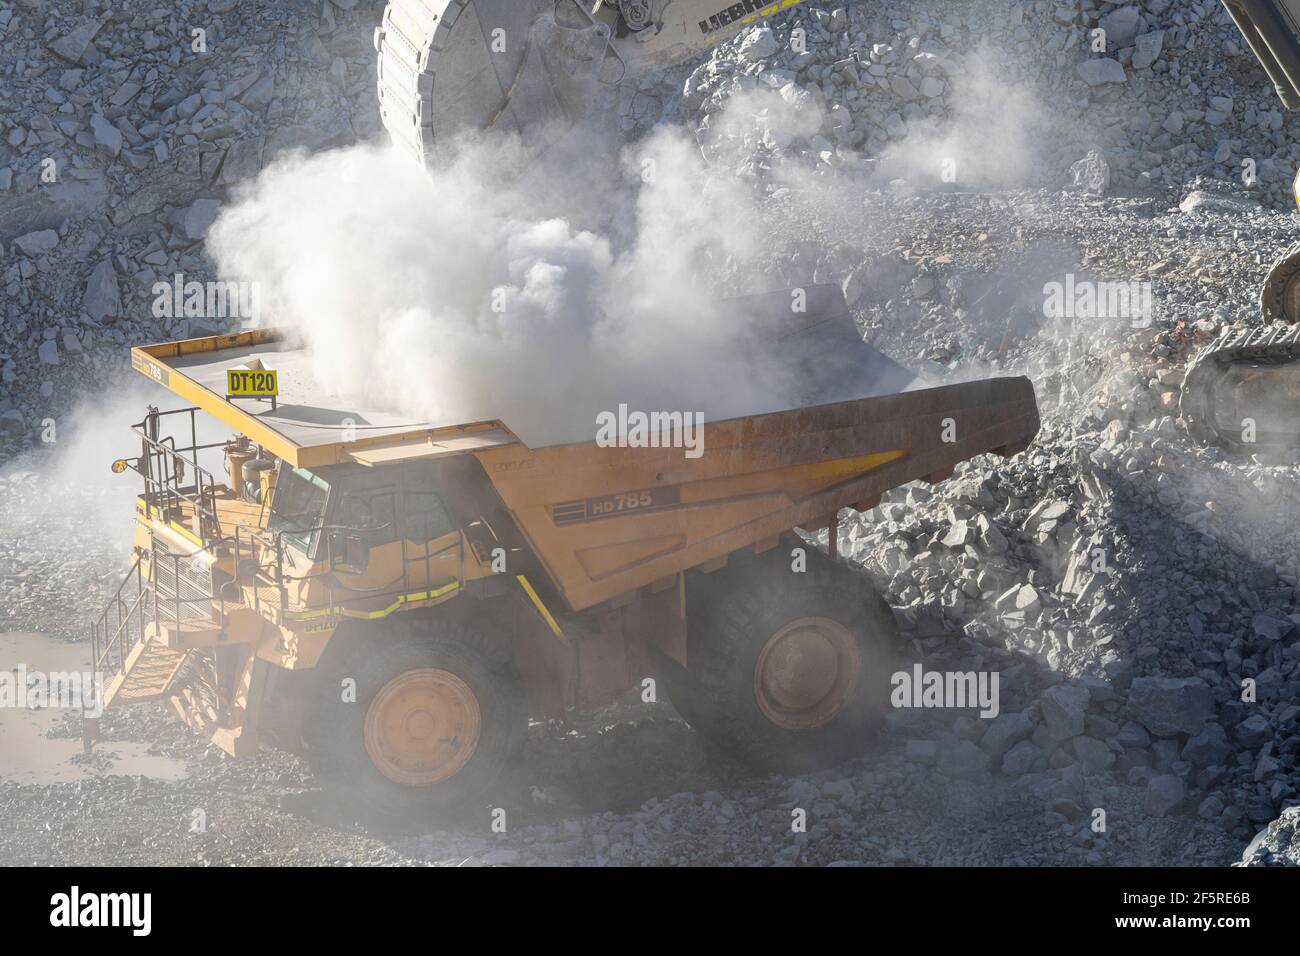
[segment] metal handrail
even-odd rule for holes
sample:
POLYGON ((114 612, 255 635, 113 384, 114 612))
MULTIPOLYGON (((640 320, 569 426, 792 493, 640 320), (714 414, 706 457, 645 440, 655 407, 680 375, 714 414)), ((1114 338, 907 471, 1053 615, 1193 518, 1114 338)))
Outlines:
POLYGON ((121 634, 142 600, 145 590, 141 585, 140 565, 143 558, 143 554, 137 556, 135 561, 97 621, 92 623, 92 669, 97 671, 107 661, 110 649, 116 644, 119 651, 120 659, 124 662, 126 653, 121 643, 121 634), (134 575, 137 585, 137 594, 128 608, 122 597, 123 591, 134 575), (118 612, 117 624, 110 637, 109 633, 109 615, 116 608, 118 612), (101 654, 100 643, 102 633, 104 646, 101 654))
POLYGON ((146 505, 165 514, 182 500, 192 504, 199 519, 199 535, 202 540, 207 541, 206 527, 221 529, 215 502, 218 484, 212 473, 198 463, 199 452, 224 447, 224 441, 200 445, 197 440, 197 406, 163 412, 151 408, 146 418, 131 428, 141 440, 141 456, 134 462, 134 469, 145 481, 146 505), (189 415, 191 444, 179 449, 173 436, 158 437, 158 424, 161 419, 173 415, 189 415), (186 465, 194 476, 193 493, 187 493, 188 486, 179 485, 186 465))

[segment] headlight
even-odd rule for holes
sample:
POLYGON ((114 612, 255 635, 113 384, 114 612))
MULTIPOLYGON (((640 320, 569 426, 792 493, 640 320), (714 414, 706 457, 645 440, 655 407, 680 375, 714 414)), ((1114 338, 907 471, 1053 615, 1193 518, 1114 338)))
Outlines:
POLYGON ((114 474, 120 474, 127 470, 129 466, 129 462, 124 459, 119 459, 112 462, 111 469, 114 474))

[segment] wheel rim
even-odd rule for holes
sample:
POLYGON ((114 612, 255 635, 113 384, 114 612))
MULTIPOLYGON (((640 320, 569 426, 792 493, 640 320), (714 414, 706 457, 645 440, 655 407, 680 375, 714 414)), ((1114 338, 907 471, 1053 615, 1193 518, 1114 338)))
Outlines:
POLYGON ((861 667, 861 651, 851 632, 836 620, 819 617, 805 617, 787 623, 767 640, 756 661, 754 679, 756 700, 762 713, 777 726, 792 730, 811 730, 829 723, 842 709, 856 688, 861 667))
POLYGON ((459 677, 445 670, 426 668, 407 671, 385 684, 374 697, 368 708, 364 728, 365 747, 373 765, 390 780, 406 785, 428 786, 450 778, 463 769, 477 747, 481 730, 481 715, 477 699, 470 687, 459 677))

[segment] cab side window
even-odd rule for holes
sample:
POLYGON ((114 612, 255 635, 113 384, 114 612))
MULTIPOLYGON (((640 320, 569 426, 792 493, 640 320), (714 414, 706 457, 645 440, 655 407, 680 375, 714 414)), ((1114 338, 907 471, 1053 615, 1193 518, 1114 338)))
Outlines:
POLYGON ((363 533, 367 542, 373 546, 396 540, 395 509, 395 493, 390 490, 371 491, 354 491, 346 493, 340 502, 336 523, 347 529, 354 529, 363 533))

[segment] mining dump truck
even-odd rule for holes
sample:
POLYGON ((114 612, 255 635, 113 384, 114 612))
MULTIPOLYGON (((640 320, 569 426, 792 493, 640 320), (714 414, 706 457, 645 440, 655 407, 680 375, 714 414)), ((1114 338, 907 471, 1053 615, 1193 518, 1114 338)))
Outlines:
MULTIPOLYGON (((304 755, 322 783, 360 807, 393 815, 481 799, 509 761, 530 719, 558 718, 654 687, 709 741, 757 767, 798 771, 859 754, 887 709, 891 677, 904 650, 890 609, 862 573, 835 555, 840 512, 874 508, 883 492, 912 481, 941 482, 963 459, 1024 450, 1039 429, 1035 395, 1026 377, 1007 377, 900 392, 912 376, 864 343, 836 288, 831 303, 788 318, 776 344, 814 383, 826 378, 857 397, 703 424, 703 455, 688 458, 680 447, 626 447, 594 440, 531 448, 502 419, 460 423, 419 422, 325 394, 314 380, 309 350, 287 333, 269 329, 134 348, 132 367, 184 402, 166 412, 152 406, 135 429, 139 452, 111 466, 142 478, 130 571, 91 631, 95 669, 105 676, 105 708, 141 701, 163 701, 185 723, 236 758, 252 754, 263 741, 304 755), (204 442, 202 419, 234 430, 229 440, 204 442), (829 529, 827 553, 790 532, 829 529)), ((758 316, 784 295, 736 301, 758 316)))

